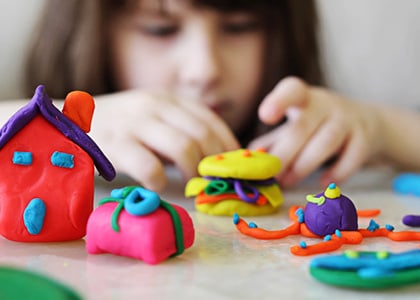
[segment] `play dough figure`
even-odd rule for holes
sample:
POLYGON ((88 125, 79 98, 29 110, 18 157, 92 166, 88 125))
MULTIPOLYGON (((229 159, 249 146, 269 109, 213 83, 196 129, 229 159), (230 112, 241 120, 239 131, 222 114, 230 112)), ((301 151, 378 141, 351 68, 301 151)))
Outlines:
POLYGON ((420 240, 420 232, 408 231, 394 232, 394 226, 388 225, 382 228, 373 220, 370 221, 369 226, 365 229, 358 228, 357 220, 358 216, 371 217, 380 213, 380 210, 369 210, 357 211, 351 200, 343 194, 336 184, 331 183, 324 192, 316 195, 308 195, 306 198, 308 202, 305 207, 292 206, 289 211, 289 216, 293 223, 287 228, 280 230, 266 230, 258 227, 255 223, 251 222, 248 224, 236 214, 234 216, 234 223, 239 231, 244 234, 259 239, 278 239, 292 235, 300 235, 313 238, 324 238, 322 242, 313 245, 309 245, 304 241, 297 245, 291 247, 291 253, 301 256, 333 251, 338 249, 344 244, 358 244, 362 242, 363 238, 370 237, 386 237, 395 241, 416 241, 420 240))
POLYGON ((94 185, 94 166, 105 179, 112 180, 116 174, 114 168, 95 143, 86 133, 89 131, 94 108, 93 98, 87 93, 79 91, 68 93, 62 113, 52 103, 43 86, 38 86, 31 101, 12 116, 0 131, 0 234, 8 239, 23 242, 48 242, 80 239, 85 235, 87 220, 93 209, 94 185))
POLYGON ((195 197, 196 210, 213 215, 227 215, 231 216, 236 213, 245 216, 263 215, 276 212, 283 201, 283 196, 277 182, 273 177, 281 171, 281 162, 277 157, 269 154, 262 150, 256 150, 240 149, 206 157, 199 163, 198 171, 201 177, 192 178, 187 184, 185 191, 186 197, 195 197))
POLYGON ((416 283, 420 282, 420 249, 417 249, 399 253, 393 253, 385 251, 367 252, 348 250, 339 255, 332 255, 317 257, 310 262, 310 272, 313 277, 322 282, 329 284, 343 287, 363 289, 383 289, 416 283))
POLYGON ((165 202, 156 193, 139 186, 130 186, 120 189, 116 189, 111 192, 110 197, 101 200, 98 207, 91 215, 88 222, 86 240, 86 249, 90 254, 111 253, 117 255, 130 257, 142 260, 149 264, 156 264, 172 256, 180 255, 186 249, 192 246, 194 239, 194 229, 192 221, 187 212, 179 206, 165 202))

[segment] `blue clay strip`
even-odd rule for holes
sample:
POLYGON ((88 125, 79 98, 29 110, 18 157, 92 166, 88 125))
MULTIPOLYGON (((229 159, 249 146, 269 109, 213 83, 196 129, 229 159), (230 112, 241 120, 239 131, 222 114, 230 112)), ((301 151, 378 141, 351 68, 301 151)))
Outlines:
POLYGON ((24 222, 26 228, 30 234, 35 235, 39 234, 43 228, 44 220, 46 213, 46 208, 45 204, 42 200, 38 198, 33 198, 30 202, 25 209, 23 214, 24 222))
POLYGON ((74 155, 57 151, 56 151, 52 154, 51 159, 51 163, 55 166, 66 168, 74 168, 74 155))
POLYGON ((384 259, 378 259, 376 252, 366 252, 360 251, 358 259, 349 259, 346 255, 326 256, 316 258, 311 261, 310 266, 316 267, 327 268, 333 270, 345 270, 352 271, 362 269, 373 268, 382 269, 385 273, 389 274, 389 271, 401 270, 415 268, 420 268, 420 249, 416 249, 400 253, 390 253, 388 257, 384 259))
POLYGON ((32 153, 30 152, 23 152, 15 151, 13 157, 13 164, 20 165, 31 165, 32 163, 32 153))

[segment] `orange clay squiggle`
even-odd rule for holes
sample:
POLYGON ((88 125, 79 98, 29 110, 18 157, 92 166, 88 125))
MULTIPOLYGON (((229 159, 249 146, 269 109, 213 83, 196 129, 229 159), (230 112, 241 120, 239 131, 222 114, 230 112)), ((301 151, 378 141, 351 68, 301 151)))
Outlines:
MULTIPOLYGON (((336 230, 335 234, 325 236, 322 242, 312 245, 308 245, 304 242, 301 242, 300 245, 295 245, 290 248, 291 253, 298 256, 304 256, 334 251, 340 248, 345 244, 360 244, 364 238, 379 237, 385 237, 394 241, 416 241, 420 240, 420 232, 408 231, 394 232, 392 226, 388 225, 384 228, 380 228, 374 221, 371 221, 371 228, 365 229, 359 229, 356 231, 342 231, 336 230)), ((234 216, 234 222, 237 229, 243 234, 258 239, 266 240, 283 238, 288 236, 301 234, 301 236, 323 238, 311 232, 303 222, 299 222, 298 210, 304 208, 299 206, 292 206, 289 211, 289 217, 293 223, 286 228, 281 230, 268 230, 259 228, 253 223, 248 223, 242 219, 237 215, 234 216)), ((379 214, 381 210, 357 210, 358 216, 369 217, 375 216, 379 214)))

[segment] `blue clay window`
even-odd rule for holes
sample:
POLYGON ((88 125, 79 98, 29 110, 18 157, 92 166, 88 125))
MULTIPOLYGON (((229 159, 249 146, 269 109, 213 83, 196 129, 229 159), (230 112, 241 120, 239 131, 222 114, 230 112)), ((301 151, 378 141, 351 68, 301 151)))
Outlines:
POLYGON ((13 157, 13 164, 19 165, 23 165, 27 166, 32 164, 32 153, 30 152, 25 152, 15 151, 13 157))
POLYGON ((56 151, 52 154, 51 159, 51 163, 55 166, 61 167, 64 168, 73 168, 74 166, 74 155, 57 151, 56 151))

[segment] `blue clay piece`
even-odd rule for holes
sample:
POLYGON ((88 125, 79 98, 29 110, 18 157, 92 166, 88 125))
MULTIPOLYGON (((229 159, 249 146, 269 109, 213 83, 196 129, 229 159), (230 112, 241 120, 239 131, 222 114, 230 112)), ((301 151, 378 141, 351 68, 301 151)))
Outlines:
POLYGON ((160 198, 158 194, 152 191, 139 187, 137 187, 130 192, 125 199, 124 203, 124 207, 127 212, 133 215, 138 216, 146 215, 151 213, 158 209, 160 205, 160 198))
POLYGON ((386 223, 385 228, 389 231, 394 231, 395 227, 393 225, 387 224, 386 223))
POLYGON ((74 155, 66 153, 56 151, 52 154, 51 159, 51 163, 55 166, 66 168, 73 168, 74 166, 74 155))
POLYGON ((32 164, 32 153, 30 152, 23 152, 15 151, 13 157, 12 162, 13 160, 13 164, 19 165, 23 165, 27 166, 32 164))
POLYGON ((238 214, 236 213, 234 213, 233 216, 233 223, 236 225, 239 223, 240 219, 238 214))
POLYGON ((420 174, 418 173, 404 173, 399 175, 395 178, 394 179, 392 183, 392 187, 395 192, 401 194, 413 195, 419 197, 420 197, 420 174))
POLYGON ((390 270, 372 267, 368 267, 370 268, 362 268, 358 270, 357 274, 362 278, 370 279, 388 277, 392 277, 394 274, 395 273, 390 270))
POLYGON ((248 227, 251 228, 258 228, 257 224, 253 222, 249 222, 248 227))
POLYGON ((44 219, 46 214, 46 208, 45 204, 42 200, 38 198, 33 198, 29 203, 25 209, 23 214, 24 222, 26 228, 30 234, 35 235, 39 234, 41 231, 44 223, 44 219))
POLYGON ((372 219, 371 219, 367 228, 369 231, 373 232, 380 228, 379 224, 378 224, 372 219))

